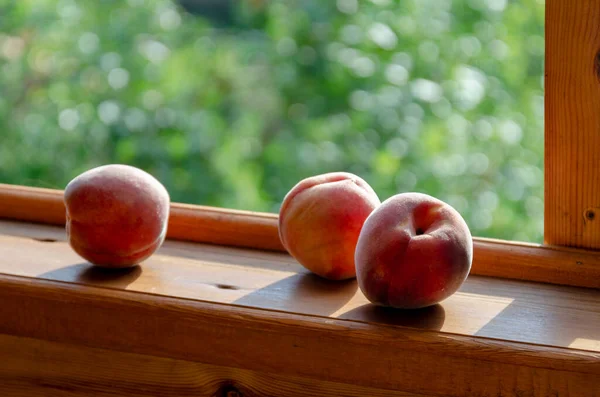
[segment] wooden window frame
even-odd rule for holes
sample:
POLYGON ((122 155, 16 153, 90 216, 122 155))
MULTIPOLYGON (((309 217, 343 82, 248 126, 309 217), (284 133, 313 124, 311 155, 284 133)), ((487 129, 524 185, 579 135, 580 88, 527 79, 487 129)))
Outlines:
MULTIPOLYGON (((471 274, 551 283, 565 285, 600 288, 600 207, 600 152, 596 149, 600 143, 600 11, 594 0, 548 0, 546 5, 545 112, 545 138, 544 245, 474 237, 474 260, 471 274)), ((279 240, 277 229, 277 215, 178 203, 172 203, 167 238, 268 250, 285 251, 279 240)), ((0 218, 13 219, 59 225, 66 222, 61 190, 0 184, 0 218)))

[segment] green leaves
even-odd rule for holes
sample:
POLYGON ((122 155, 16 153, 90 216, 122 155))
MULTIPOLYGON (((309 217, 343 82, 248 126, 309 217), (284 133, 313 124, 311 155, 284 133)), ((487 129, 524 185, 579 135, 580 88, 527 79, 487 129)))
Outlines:
POLYGON ((189 14, 174 2, 160 0, 95 2, 25 0, 9 6, 0 2, 0 182, 62 187, 82 169, 105 163, 130 163, 154 173, 166 185, 175 201, 275 212, 284 195, 299 179, 319 173, 342 170, 358 173, 374 187, 382 199, 406 190, 425 192, 449 202, 461 211, 475 235, 541 241, 543 208, 543 5, 534 0, 514 2, 477 0, 432 1, 318 1, 240 2, 234 10, 221 8, 206 16, 189 14))

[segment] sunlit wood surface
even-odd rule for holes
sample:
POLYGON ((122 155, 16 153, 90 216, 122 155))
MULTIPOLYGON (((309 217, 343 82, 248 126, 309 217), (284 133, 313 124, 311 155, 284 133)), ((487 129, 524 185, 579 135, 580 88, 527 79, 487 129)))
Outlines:
POLYGON ((116 395, 159 395, 171 396, 225 395, 245 391, 240 395, 333 395, 461 396, 466 395, 596 395, 600 389, 600 294, 598 290, 471 276, 458 293, 435 307, 411 312, 378 308, 367 302, 354 281, 329 282, 309 274, 285 253, 168 240, 143 266, 123 271, 108 271, 94 268, 70 250, 62 227, 39 225, 0 220, 0 355, 7 358, 0 366, 0 383, 14 395, 41 396, 51 390, 56 396, 109 395, 101 384, 113 385, 116 395), (123 375, 125 366, 131 369, 128 378, 123 375))
POLYGON ((311 275, 286 254, 202 244, 167 241, 158 253, 141 266, 127 271, 104 271, 92 267, 67 246, 64 229, 0 221, 0 258, 12 258, 0 261, 0 272, 10 274, 170 296, 351 320, 396 325, 406 325, 423 329, 563 347, 568 347, 600 352, 600 290, 555 286, 474 276, 470 276, 459 292, 437 306, 419 311, 400 312, 372 306, 357 287, 356 281, 330 282, 311 275))

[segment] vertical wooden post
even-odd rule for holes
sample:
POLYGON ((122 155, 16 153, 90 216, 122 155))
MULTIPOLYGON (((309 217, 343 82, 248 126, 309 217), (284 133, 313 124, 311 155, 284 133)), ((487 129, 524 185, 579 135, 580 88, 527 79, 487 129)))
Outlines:
POLYGON ((600 249, 600 0, 546 0, 545 118, 545 221, 544 240, 546 244, 560 245, 594 249, 600 249))

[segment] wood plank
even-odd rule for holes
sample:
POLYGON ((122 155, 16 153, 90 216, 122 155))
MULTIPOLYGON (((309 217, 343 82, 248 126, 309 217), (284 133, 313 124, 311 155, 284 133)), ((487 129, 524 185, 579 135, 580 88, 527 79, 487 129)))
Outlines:
POLYGON ((63 397, 83 396, 96 397, 126 396, 131 397, 197 397, 201 396, 246 397, 270 396, 277 397, 306 397, 313 396, 332 397, 336 396, 359 397, 367 396, 378 397, 390 396, 401 397, 429 397, 425 395, 363 387, 291 376, 285 376, 160 357, 107 350, 0 334, 0 388, 3 397, 40 397, 44 396, 63 397))
MULTIPOLYGON (((167 237, 173 239, 257 248, 269 250, 285 251, 278 236, 277 214, 263 213, 177 203, 171 203, 167 237)), ((0 184, 0 218, 21 220, 56 225, 64 225, 66 217, 62 190, 29 187, 14 185, 0 184)))
MULTIPOLYGON (((600 256, 596 251, 572 249, 481 238, 474 238, 474 258, 471 274, 585 287, 600 288, 600 256)), ((258 213, 172 203, 167 237, 173 239, 285 252, 278 237, 277 214, 258 213)), ((0 218, 40 222, 55 225, 64 225, 65 210, 62 201, 62 191, 57 190, 0 184, 0 218)))
POLYGON ((543 396, 555 395, 598 396, 600 392, 600 353, 449 334, 402 327, 343 320, 154 295, 13 276, 1 276, 0 281, 0 333, 124 352, 164 357, 268 373, 407 392, 451 397, 464 395, 543 396))
POLYGON ((600 288, 600 253, 596 251, 555 246, 513 242, 500 240, 479 238, 474 240, 474 256, 471 274, 521 280, 526 280, 546 283, 593 288, 600 288))
POLYGON ((574 348, 600 352, 600 290, 564 287, 483 277, 470 276, 459 292, 437 306, 421 311, 398 311, 382 309, 371 305, 360 291, 355 281, 341 282, 330 282, 311 275, 287 254, 175 241, 167 241, 160 250, 140 267, 124 271, 104 271, 92 267, 73 252, 65 242, 63 229, 48 226, 44 228, 30 225, 0 222, 0 269, 2 273, 115 289, 125 290, 294 313, 379 324, 397 325, 469 336, 477 336, 567 348, 574 348))
POLYGON ((546 4, 545 117, 545 241, 549 244, 596 249, 600 249, 600 153, 597 149, 600 145, 600 10, 597 0, 547 0, 546 4))

